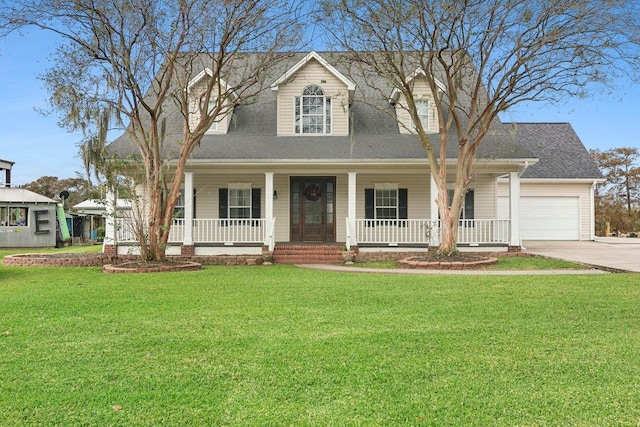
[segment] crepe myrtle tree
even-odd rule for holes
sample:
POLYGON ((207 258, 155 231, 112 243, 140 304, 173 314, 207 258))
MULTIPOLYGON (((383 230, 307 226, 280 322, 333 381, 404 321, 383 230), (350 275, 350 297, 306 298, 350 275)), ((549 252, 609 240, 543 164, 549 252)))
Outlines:
POLYGON ((607 84, 617 77, 634 78, 638 76, 639 56, 638 41, 640 4, 635 0, 407 0, 399 2, 391 0, 326 0, 324 25, 336 44, 348 53, 350 69, 361 76, 376 76, 366 83, 379 98, 389 97, 389 86, 402 94, 401 107, 407 111, 415 128, 411 129, 424 148, 430 169, 438 189, 437 202, 442 230, 440 251, 449 254, 456 251, 456 235, 465 194, 473 175, 473 166, 479 146, 492 129, 492 122, 502 113, 519 104, 532 101, 555 102, 563 97, 587 95, 593 84, 607 84), (430 134, 423 128, 416 101, 416 77, 422 75, 431 89, 439 128, 430 134), (453 198, 449 202, 447 192, 447 144, 457 143, 453 198), (381 76, 386 87, 377 86, 381 76))
POLYGON ((120 127, 137 148, 142 180, 148 199, 145 222, 147 229, 146 241, 140 244, 146 260, 160 260, 164 258, 175 205, 180 197, 181 180, 186 162, 211 124, 230 113, 235 105, 250 102, 264 86, 264 72, 300 42, 300 4, 293 0, 13 0, 3 1, 0 10, 0 30, 5 34, 32 26, 56 34, 61 41, 55 52, 52 66, 43 79, 51 94, 51 103, 61 114, 63 124, 72 128, 94 127, 89 136, 99 153, 109 130, 120 127), (198 89, 198 121, 190 123, 189 96, 195 95, 187 90, 190 81, 205 69, 209 70, 204 78, 205 84, 198 89), (178 137, 168 137, 168 111, 175 111, 177 105, 183 131, 178 137), (251 62, 244 61, 242 53, 251 51, 263 53, 251 62), (170 177, 166 172, 168 154, 175 159, 170 177))

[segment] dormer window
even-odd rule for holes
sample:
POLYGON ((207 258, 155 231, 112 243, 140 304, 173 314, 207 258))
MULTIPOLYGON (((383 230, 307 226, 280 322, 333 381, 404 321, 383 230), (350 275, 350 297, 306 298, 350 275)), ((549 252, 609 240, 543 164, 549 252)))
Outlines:
POLYGON ((200 123, 202 116, 206 111, 209 115, 219 107, 219 111, 214 121, 205 132, 205 134, 226 134, 228 130, 231 115, 233 111, 233 107, 238 97, 236 93, 224 80, 220 79, 214 83, 209 81, 212 75, 212 71, 206 68, 189 81, 187 88, 188 95, 189 123, 189 127, 190 131, 194 131, 200 123), (205 106, 205 103, 208 94, 209 99, 205 106))
POLYGON ((302 96, 295 97, 295 134, 331 134, 331 97, 325 96, 321 87, 317 85, 309 85, 303 91, 302 96))
MULTIPOLYGON (((430 103, 429 100, 421 99, 415 101, 416 109, 418 117, 422 125, 423 129, 428 130, 430 129, 429 122, 430 103)), ((415 129, 415 124, 413 124, 413 128, 415 129)))
MULTIPOLYGON (((210 97, 210 99, 208 105, 208 114, 210 114, 214 111, 217 106, 217 99, 214 97, 210 97)), ((207 133, 214 133, 218 131, 218 124, 219 120, 215 120, 217 121, 214 121, 206 132, 207 133)))

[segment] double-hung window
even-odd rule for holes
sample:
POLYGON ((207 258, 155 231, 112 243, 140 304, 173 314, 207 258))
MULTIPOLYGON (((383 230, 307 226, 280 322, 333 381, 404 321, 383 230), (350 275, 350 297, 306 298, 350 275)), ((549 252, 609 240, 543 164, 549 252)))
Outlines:
MULTIPOLYGON (((428 131, 430 128, 429 118, 430 106, 430 101, 425 99, 419 99, 415 101, 416 109, 417 114, 420 121, 424 130, 428 131)), ((412 120, 412 129, 416 127, 414 122, 412 120)))
MULTIPOLYGON (((465 197, 460 216, 460 220, 474 220, 474 189, 468 189, 465 197)), ((450 188, 447 192, 449 206, 451 206, 452 200, 453 202, 454 189, 450 188)))
POLYGON ((317 85, 309 85, 304 90, 301 96, 295 97, 295 134, 331 134, 331 97, 325 95, 323 89, 317 85))
MULTIPOLYGON (((250 183, 230 183, 227 187, 219 188, 219 219, 261 219, 261 190, 258 188, 252 188, 250 183)), ((240 221, 236 222, 228 221, 223 221, 222 226, 233 225, 243 225, 250 224, 254 226, 258 226, 260 221, 240 221)))
MULTIPOLYGON (((210 115, 215 109, 217 105, 217 100, 215 97, 211 96, 209 100, 207 111, 210 115)), ((211 125, 206 132, 207 133, 212 133, 217 131, 218 129, 218 119, 211 124, 211 125)))
POLYGON ((240 219, 251 218, 251 187, 229 187, 228 200, 229 204, 228 209, 228 218, 233 219, 240 219))
POLYGON ((376 184, 375 188, 365 189, 365 218, 375 220, 367 222, 367 226, 384 225, 397 225, 404 226, 406 221, 385 221, 388 220, 408 219, 408 193, 406 188, 398 188, 397 184, 376 184))
POLYGON ((398 188, 386 188, 375 188, 375 219, 398 219, 398 188))
MULTIPOLYGON (((174 219, 185 219, 185 205, 186 207, 185 200, 184 189, 181 189, 181 193, 180 197, 176 203, 174 207, 173 216, 174 219)), ((193 211, 193 215, 195 219, 197 213, 195 212, 196 206, 196 190, 194 189, 192 201, 193 211)))
POLYGON ((417 109, 418 117, 424 129, 429 129, 430 127, 429 119, 430 105, 429 100, 425 100, 419 99, 421 100, 417 100, 416 105, 417 109))

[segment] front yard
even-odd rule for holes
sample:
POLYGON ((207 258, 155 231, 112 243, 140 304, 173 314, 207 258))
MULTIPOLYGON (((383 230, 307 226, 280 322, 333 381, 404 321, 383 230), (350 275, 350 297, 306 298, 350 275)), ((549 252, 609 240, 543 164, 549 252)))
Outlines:
POLYGON ((28 268, 0 266, 0 425, 337 425, 454 425, 637 425, 640 419, 640 280, 637 275, 620 274, 576 276, 421 276, 346 274, 298 269, 290 266, 252 267, 206 267, 198 272, 143 275, 104 275, 99 268, 28 268))

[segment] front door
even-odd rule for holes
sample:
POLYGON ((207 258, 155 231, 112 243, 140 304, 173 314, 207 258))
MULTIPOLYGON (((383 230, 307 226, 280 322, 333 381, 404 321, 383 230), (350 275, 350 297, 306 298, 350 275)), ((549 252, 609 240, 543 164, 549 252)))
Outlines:
POLYGON ((291 177, 291 240, 303 242, 335 242, 335 177, 291 177))

